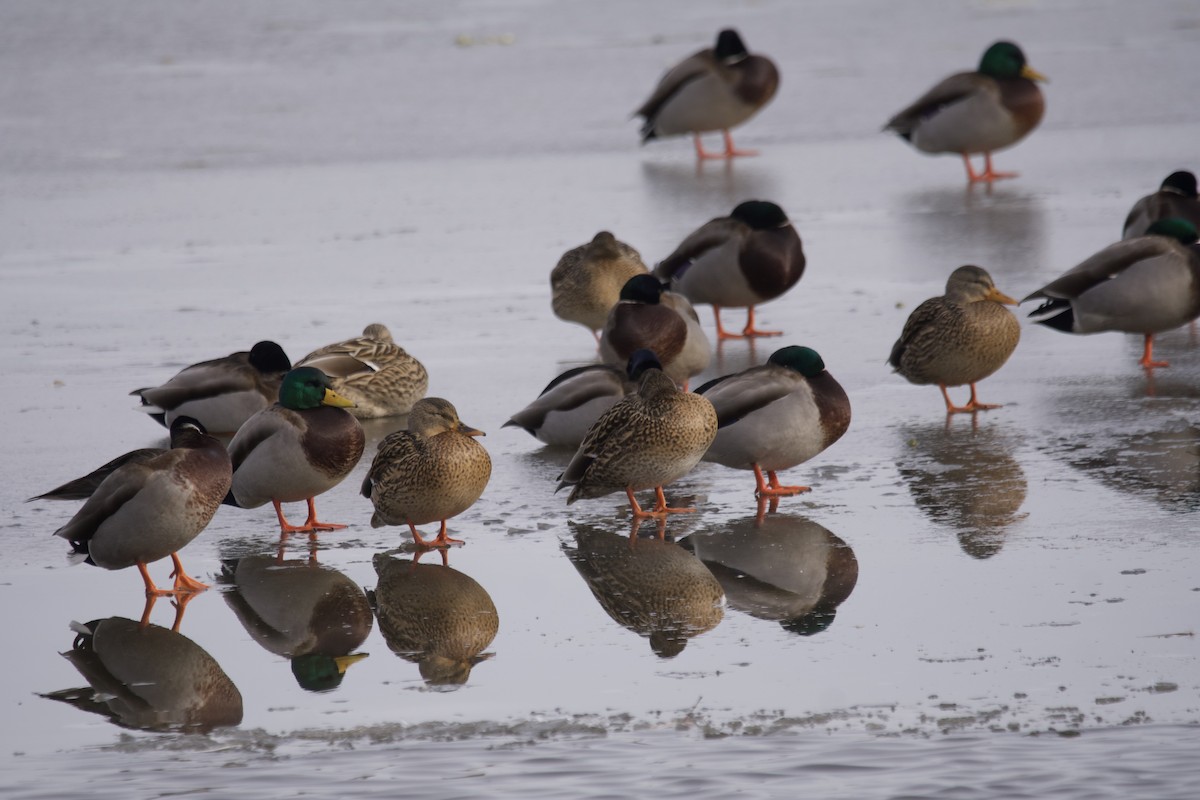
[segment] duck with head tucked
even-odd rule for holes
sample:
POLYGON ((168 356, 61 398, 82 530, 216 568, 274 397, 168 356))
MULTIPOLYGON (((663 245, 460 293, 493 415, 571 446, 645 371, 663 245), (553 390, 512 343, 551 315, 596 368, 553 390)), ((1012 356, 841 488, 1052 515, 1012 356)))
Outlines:
POLYGON ((711 348, 694 309, 686 298, 676 293, 667 291, 663 283, 649 273, 630 278, 621 290, 620 300, 610 311, 600 339, 600 357, 606 364, 624 369, 635 351, 642 349, 652 350, 660 361, 663 371, 673 380, 686 388, 688 380, 705 369, 711 358, 711 348))
POLYGON ((748 120, 772 100, 779 86, 779 71, 768 57, 750 54, 737 31, 726 29, 719 32, 714 47, 701 50, 672 67, 661 79, 652 94, 633 115, 645 118, 641 131, 643 143, 664 136, 692 134, 698 159, 729 159, 734 157, 755 155, 756 151, 735 149, 729 130, 748 120), (709 153, 704 149, 700 134, 713 131, 722 131, 726 148, 723 153, 709 153))
POLYGON ((681 294, 694 303, 707 303, 713 306, 718 340, 737 338, 780 335, 780 332, 756 329, 754 321, 755 306, 779 297, 795 285, 803 274, 806 264, 800 237, 782 209, 777 204, 767 201, 750 200, 740 204, 727 216, 711 220, 686 237, 677 249, 655 267, 655 275, 668 282, 672 290, 681 294), (726 332, 721 324, 720 307, 747 307, 747 322, 741 334, 726 332))
POLYGON ((888 121, 883 130, 893 130, 920 151, 928 153, 953 153, 962 156, 970 183, 1016 177, 1017 173, 994 171, 991 158, 992 152, 1011 146, 1022 139, 1040 123, 1045 109, 1044 97, 1035 82, 1048 80, 1028 65, 1023 51, 1013 42, 998 41, 984 52, 977 71, 957 73, 946 78, 888 121), (985 168, 977 174, 971 166, 970 155, 984 154, 985 168))
POLYGON ((187 416, 195 419, 214 435, 232 435, 251 416, 276 401, 282 376, 293 367, 280 345, 271 341, 259 341, 248 352, 242 351, 220 358, 198 363, 185 368, 161 386, 139 389, 130 393, 141 398, 142 410, 168 428, 176 417, 187 416))
POLYGON ((268 502, 274 506, 282 533, 336 530, 346 525, 317 521, 314 498, 339 484, 357 465, 365 446, 365 436, 359 422, 346 409, 353 404, 333 390, 331 379, 315 367, 297 367, 284 376, 278 402, 250 418, 230 441, 229 450, 233 465, 232 487, 224 502, 243 508, 256 508, 268 502), (308 514, 305 524, 292 526, 284 515, 281 503, 307 501, 308 514))
POLYGON ((365 328, 362 336, 325 346, 305 356, 296 366, 316 367, 329 376, 333 390, 353 403, 347 410, 359 420, 407 414, 415 402, 425 395, 428 385, 428 375, 424 366, 395 342, 389 329, 384 324, 374 323, 365 328))
POLYGON ((599 231, 589 243, 573 248, 565 253, 551 272, 552 308, 555 315, 565 321, 578 323, 591 330, 598 342, 609 312, 619 299, 621 289, 631 277, 646 273, 647 269, 638 252, 630 246, 618 240, 609 231, 599 231))
POLYGON ((1153 222, 1145 236, 1122 240, 1103 249, 1022 300, 1043 299, 1043 303, 1029 315, 1039 323, 1064 332, 1082 334, 1109 331, 1136 333, 1144 335, 1144 351, 1139 363, 1143 368, 1166 367, 1169 362, 1153 360, 1153 338, 1155 334, 1181 326, 1200 316, 1200 247, 1197 243, 1197 228, 1186 220, 1172 218, 1153 222))
POLYGON ((568 370, 555 378, 534 401, 511 417, 502 427, 520 427, 546 445, 577 448, 590 428, 603 412, 637 388, 624 371, 605 364, 592 364, 568 370))
POLYGON ((756 494, 761 497, 784 496, 809 491, 807 486, 781 486, 776 473, 808 461, 838 440, 848 429, 851 416, 849 399, 840 385, 827 371, 819 354, 807 347, 789 346, 773 352, 766 364, 713 380, 695 390, 713 403, 718 419, 718 433, 703 459, 735 469, 753 470, 756 480, 756 494))
POLYGON ((1168 175, 1163 181, 1158 191, 1139 199, 1131 209, 1124 223, 1122 238, 1127 239, 1145 235, 1152 224, 1158 220, 1180 218, 1200 228, 1200 199, 1198 195, 1196 177, 1192 172, 1181 170, 1168 175))
POLYGON ((479 500, 490 478, 492 465, 487 450, 475 439, 485 434, 463 423, 451 403, 441 398, 425 398, 415 404, 409 416, 407 430, 394 432, 382 440, 361 488, 361 493, 372 501, 375 510, 371 522, 372 527, 407 524, 419 548, 445 547, 462 542, 447 535, 447 519, 462 513, 479 500), (415 526, 440 521, 439 535, 433 540, 423 539, 415 526))
POLYGON ((619 491, 626 492, 635 519, 650 517, 664 518, 668 513, 695 511, 689 508, 669 508, 662 487, 687 474, 700 460, 717 434, 717 418, 712 403, 701 395, 682 392, 663 371, 658 359, 653 352, 643 349, 632 354, 628 368, 628 375, 639 384, 637 392, 628 396, 610 408, 594 424, 560 478, 559 490, 566 486, 573 487, 567 501, 568 505, 582 498, 595 498, 619 491), (657 503, 652 510, 642 510, 633 493, 654 488, 657 503))
POLYGON ((968 265, 956 269, 948 278, 945 295, 926 300, 911 313, 887 361, 896 371, 912 383, 920 385, 937 384, 941 390, 948 414, 993 409, 999 405, 978 403, 975 384, 998 370, 1010 357, 1020 339, 1020 324, 1003 305, 1016 305, 1017 301, 999 291, 988 273, 980 267, 968 265), (954 406, 947 392, 947 387, 970 384, 970 400, 965 406, 954 406))
POLYGON ((231 483, 230 457, 220 441, 206 433, 202 425, 188 417, 176 417, 171 426, 171 449, 144 461, 131 461, 117 468, 102 481, 71 520, 55 532, 70 542, 78 559, 110 570, 136 566, 141 574, 148 596, 187 594, 208 588, 185 573, 177 553, 209 524, 231 483), (169 556, 173 560, 175 584, 172 590, 158 590, 147 570, 147 564, 169 556))

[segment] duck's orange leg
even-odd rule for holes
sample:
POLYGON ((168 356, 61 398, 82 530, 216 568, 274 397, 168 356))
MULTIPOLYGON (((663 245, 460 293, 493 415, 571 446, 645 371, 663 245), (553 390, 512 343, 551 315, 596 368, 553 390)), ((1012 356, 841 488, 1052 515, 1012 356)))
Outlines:
POLYGON ((148 572, 145 561, 137 561, 136 565, 141 575, 145 585, 145 590, 147 597, 152 597, 174 595, 175 590, 169 590, 159 589, 154 583, 148 572))
POLYGON ((725 330, 721 323, 720 310, 720 306, 714 304, 713 307, 716 326, 716 334, 718 342, 731 339, 739 339, 744 338, 744 334, 730 332, 725 330))
POLYGON ((725 159, 726 155, 719 153, 711 153, 705 150, 699 133, 694 133, 694 144, 698 161, 725 159))
POLYGON ((431 549, 435 548, 448 547, 452 544, 464 544, 462 540, 452 538, 447 535, 446 528, 446 520, 442 520, 438 536, 433 539, 423 539, 410 521, 409 526, 416 544, 420 548, 431 549))
POLYGON ((203 591, 210 587, 209 585, 195 579, 186 574, 177 553, 172 553, 171 558, 174 565, 174 569, 170 576, 175 578, 174 591, 177 594, 192 593, 203 591))
POLYGON ((1147 333, 1144 337, 1144 352, 1139 364, 1145 368, 1166 367, 1170 366, 1168 361, 1154 361, 1152 356, 1153 340, 1153 334, 1147 333))
POLYGON ((754 323, 754 306, 748 306, 746 325, 742 332, 742 336, 747 337, 761 337, 778 336, 782 335, 782 331, 775 331, 756 329, 754 323))
POLYGON ((324 531, 345 529, 348 525, 335 523, 321 522, 316 519, 316 515, 314 497, 307 498, 308 514, 303 530, 310 532, 315 531, 324 531))
POLYGON ((1001 404, 986 404, 978 402, 976 395, 976 388, 974 383, 970 383, 970 398, 967 404, 963 406, 954 406, 947 392, 947 387, 943 384, 938 384, 943 396, 947 410, 947 414, 960 413, 973 413, 982 410, 988 410, 1001 407, 1001 404))
POLYGON ((764 480, 764 474, 758 464, 752 464, 756 479, 756 494, 759 498, 790 496, 811 491, 811 487, 805 486, 784 486, 780 484, 775 471, 766 471, 767 480, 764 480))
POLYGON ((984 169, 981 173, 976 173, 973 169, 971 164, 969 155, 966 153, 961 154, 967 171, 969 183, 985 182, 989 183, 996 180, 1018 177, 1019 173, 1013 172, 998 172, 994 170, 991 158, 991 152, 984 153, 985 164, 984 169))
POLYGON ((729 130, 725 129, 723 132, 725 146, 725 150, 723 157, 728 159, 740 156, 758 156, 758 150, 740 150, 735 147, 729 130))

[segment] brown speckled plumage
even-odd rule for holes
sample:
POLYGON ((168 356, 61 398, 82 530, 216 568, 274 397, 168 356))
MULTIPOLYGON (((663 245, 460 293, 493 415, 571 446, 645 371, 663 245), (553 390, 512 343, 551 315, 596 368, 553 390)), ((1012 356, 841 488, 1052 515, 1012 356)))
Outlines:
POLYGON ((328 345, 310 353, 298 362, 298 366, 315 366, 330 376, 335 391, 354 402, 355 406, 348 411, 361 419, 408 414, 415 402, 425 395, 428 387, 428 375, 423 365, 395 342, 388 328, 380 323, 367 325, 362 336, 328 345))
POLYGON ((371 499, 375 509, 371 525, 375 527, 406 524, 412 526, 442 521, 462 513, 480 497, 490 478, 491 460, 486 450, 474 437, 481 434, 460 421, 453 405, 442 398, 426 398, 415 404, 409 418, 409 429, 392 433, 382 441, 362 486, 362 494, 371 499))
POLYGON ((949 278, 945 295, 926 300, 912 312, 891 352, 889 363, 911 383, 956 386, 975 383, 992 374, 1004 364, 1014 351, 1020 337, 1020 326, 1014 315, 1000 303, 990 298, 996 290, 993 281, 985 270, 974 266, 965 266, 956 270, 949 278))
POLYGON ((659 487, 683 476, 697 464, 717 433, 717 417, 711 403, 700 395, 684 393, 660 369, 648 369, 641 377, 637 393, 626 397, 604 413, 591 429, 562 476, 560 486, 573 485, 567 504, 582 498, 593 498, 628 489, 635 491, 659 487))
POLYGON ((566 553, 605 612, 620 625, 650 640, 651 647, 660 657, 669 658, 681 652, 689 639, 716 627, 723 620, 725 595, 718 581, 699 559, 674 542, 643 538, 631 543, 628 537, 571 522, 575 535, 575 549, 564 546, 566 553))
POLYGON ((566 321, 577 323, 597 333, 603 328, 609 312, 618 301, 620 290, 627 280, 635 275, 645 273, 647 269, 637 250, 618 240, 609 231, 599 231, 591 242, 569 250, 561 258, 550 274, 553 314, 566 321))
POLYGON ((498 612, 488 592, 471 577, 448 566, 416 563, 380 554, 373 558, 379 581, 373 598, 381 632, 390 649, 404 659, 418 663, 423 679, 434 685, 466 683, 473 666, 488 657, 479 655, 494 639, 498 631, 498 612))

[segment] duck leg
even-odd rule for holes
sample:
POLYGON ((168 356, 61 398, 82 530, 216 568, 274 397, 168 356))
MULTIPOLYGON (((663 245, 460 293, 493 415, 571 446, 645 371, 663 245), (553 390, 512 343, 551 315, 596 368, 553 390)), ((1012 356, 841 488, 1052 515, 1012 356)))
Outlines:
POLYGON ((174 589, 174 594, 185 594, 203 591, 210 587, 209 585, 195 579, 186 574, 177 553, 172 553, 171 558, 174 565, 174 570, 169 576, 175 578, 174 589))
POLYGON ((720 306, 714 304, 713 307, 718 341, 722 341, 732 339, 739 339, 744 338, 744 334, 732 333, 724 329, 721 322, 720 311, 720 306))
POLYGON ((446 529, 446 520, 442 520, 438 536, 430 540, 423 539, 412 523, 408 523, 417 547, 428 549, 448 547, 453 544, 464 544, 463 540, 455 539, 448 536, 446 529))
POLYGON ((1002 407, 998 404, 985 404, 978 402, 976 395, 976 388, 974 383, 970 383, 970 389, 971 393, 970 398, 967 404, 963 406, 954 406, 948 394, 946 384, 938 384, 943 396, 947 410, 947 414, 960 413, 973 413, 982 410, 988 410, 1002 407))
POLYGON ((634 519, 655 517, 662 518, 671 513, 688 513, 695 512, 695 508, 676 508, 668 507, 662 487, 655 487, 656 496, 656 505, 650 510, 643 510, 638 503, 632 489, 626 488, 627 496, 630 502, 634 519))
POLYGON ((1019 173, 1013 172, 996 172, 993 168, 990 151, 984 154, 985 164, 983 172, 977 173, 973 170, 968 153, 963 153, 962 156, 968 175, 968 179, 969 183, 985 182, 989 183, 995 180, 1018 177, 1019 173))
POLYGON ((782 335, 782 331, 763 330, 755 328, 754 321, 754 306, 749 306, 747 313, 747 321, 742 333, 742 337, 761 337, 778 336, 782 335))
POLYGON ((137 561, 136 565, 143 579, 145 586, 145 592, 147 597, 153 597, 171 595, 175 594, 175 590, 169 590, 159 589, 154 583, 148 572, 145 561, 137 561))
POLYGON ((1139 364, 1145 368, 1168 367, 1170 362, 1164 361, 1154 361, 1152 357, 1153 339, 1153 334, 1147 333, 1144 337, 1144 352, 1139 364))
POLYGON ((758 156, 758 150, 740 150, 735 147, 729 129, 724 129, 723 134, 725 145, 725 150, 723 157, 728 159, 740 156, 758 156))
POLYGON ((756 496, 760 498, 790 496, 811 491, 811 487, 805 486, 783 486, 779 482, 776 472, 768 470, 766 474, 768 480, 764 480, 764 474, 758 464, 752 464, 756 479, 756 496))
POLYGON ((316 519, 316 515, 314 497, 307 498, 308 515, 306 521, 302 530, 307 532, 318 531, 325 531, 345 529, 348 525, 335 523, 321 522, 316 519))

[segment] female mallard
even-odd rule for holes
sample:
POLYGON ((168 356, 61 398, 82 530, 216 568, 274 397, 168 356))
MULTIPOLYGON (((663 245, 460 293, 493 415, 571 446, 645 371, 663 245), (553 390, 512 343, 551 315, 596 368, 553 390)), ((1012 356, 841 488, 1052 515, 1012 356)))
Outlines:
POLYGON ((999 407, 977 402, 975 383, 992 374, 1004 364, 1014 351, 1020 337, 1020 326, 1014 315, 1000 304, 1016 305, 1017 301, 999 291, 988 273, 978 266, 964 266, 955 270, 948 279, 944 296, 927 299, 911 313, 887 361, 900 374, 916 385, 937 384, 942 392, 948 413, 971 412, 999 407), (970 384, 970 400, 964 407, 953 406, 946 387, 970 384))
POLYGON ((379 621, 379 628, 389 648, 404 659, 417 663, 422 677, 431 685, 460 685, 466 683, 473 667, 491 656, 483 652, 496 637, 499 622, 497 609, 487 590, 471 577, 446 565, 423 564, 379 553, 374 556, 373 563, 378 576, 377 587, 370 597, 379 621))
POLYGON ((633 276, 622 288, 619 302, 610 311, 600 339, 600 355, 604 362, 618 368, 626 367, 633 353, 640 349, 652 350, 661 363, 663 371, 675 382, 685 386, 689 378, 703 371, 711 360, 711 349, 694 309, 685 297, 665 290, 664 285, 651 274, 633 276))
POLYGON ((143 410, 168 428, 176 417, 185 416, 194 418, 215 435, 232 435, 251 416, 276 401, 282 376, 293 367, 282 348, 273 341, 260 341, 248 352, 237 352, 225 357, 198 363, 185 368, 161 386, 136 390, 130 393, 141 398, 143 410))
POLYGON ((462 541, 447 536, 446 521, 466 510, 478 500, 490 479, 491 461, 486 449, 474 438, 485 434, 464 424, 451 403, 441 398, 425 398, 415 404, 408 420, 408 430, 394 432, 382 440, 361 489, 363 495, 371 500, 375 509, 371 522, 372 527, 408 524, 418 548, 443 547, 462 541), (440 534, 433 540, 423 540, 415 526, 440 521, 440 534))
POLYGON ((1024 299, 1044 298, 1045 302, 1030 314, 1039 323, 1069 333, 1087 333, 1114 331, 1144 334, 1144 350, 1140 365, 1147 368, 1168 366, 1168 362, 1152 360, 1153 334, 1184 325, 1200 316, 1200 248, 1197 244, 1197 228, 1185 220, 1173 218, 1152 223, 1145 236, 1120 241, 1105 248, 1024 299))
POLYGON ((1195 175, 1188 171, 1177 171, 1166 177, 1156 193, 1140 198, 1131 209, 1124 224, 1122 238, 1127 239, 1145 235, 1152 224, 1159 220, 1173 218, 1183 219, 1200 228, 1200 199, 1197 192, 1197 183, 1195 175))
POLYGON ((714 48, 703 49, 674 66, 662 77, 651 96, 634 114, 645 119, 641 131, 643 143, 664 136, 692 134, 698 159, 715 159, 754 155, 756 151, 736 150, 729 130, 750 119, 774 97, 779 85, 779 72, 768 57, 750 54, 736 30, 726 29, 719 32, 714 48), (700 133, 723 131, 725 146, 724 153, 709 153, 704 150, 700 133))
POLYGON ((624 371, 608 365, 594 364, 571 369, 556 377, 531 404, 511 417, 504 427, 520 427, 547 445, 577 448, 591 426, 601 414, 636 388, 624 371))
POLYGON ((1047 81, 1045 77, 1027 65, 1024 53, 1015 43, 1001 41, 993 44, 985 52, 976 71, 953 74, 937 84, 912 104, 897 114, 885 125, 884 130, 893 130, 921 151, 929 153, 955 153, 962 156, 970 182, 989 182, 1002 178, 1015 177, 1017 173, 1003 173, 992 170, 991 152, 1016 144, 1040 123, 1045 108, 1044 97, 1034 81, 1047 81), (974 173, 969 156, 984 153, 985 167, 982 173, 974 173))
POLYGON ((759 496, 786 496, 810 490, 805 486, 780 486, 776 472, 806 462, 830 446, 844 434, 850 424, 851 412, 848 397, 840 385, 825 369, 824 362, 815 351, 807 347, 789 346, 772 353, 766 364, 713 380, 696 390, 712 402, 717 414, 719 430, 703 459, 736 469, 753 469, 759 496))
POLYGON ((136 565, 144 581, 147 596, 195 592, 208 587, 185 573, 177 553, 207 526, 230 487, 231 475, 230 456, 220 441, 208 435, 196 420, 179 416, 171 424, 171 449, 147 460, 127 462, 107 476, 71 520, 55 533, 71 542, 76 555, 88 563, 108 569, 120 569, 136 565), (147 571, 147 564, 168 556, 173 560, 175 581, 173 590, 158 590, 147 571))
POLYGON ((566 486, 574 486, 567 500, 568 505, 581 498, 594 498, 624 490, 630 502, 634 518, 663 517, 669 513, 695 510, 668 507, 662 487, 688 473, 700 460, 716 435, 717 419, 712 404, 700 395, 682 392, 664 372, 655 354, 647 350, 639 350, 631 357, 628 370, 630 377, 638 382, 637 392, 620 401, 603 414, 592 427, 564 472, 556 491, 566 486), (656 506, 645 512, 637 502, 634 492, 653 488, 656 492, 656 506))
POLYGON ((599 331, 604 327, 609 311, 618 302, 621 289, 630 278, 648 271, 637 250, 616 239, 609 231, 599 231, 591 242, 569 250, 561 258, 551 273, 552 307, 554 314, 565 321, 578 323, 589 329, 599 341, 599 331))
POLYGON ((280 401, 251 417, 239 430, 230 443, 229 451, 233 466, 232 488, 224 502, 243 508, 256 508, 268 502, 273 503, 282 533, 341 529, 344 525, 316 521, 314 497, 339 484, 358 463, 366 443, 360 423, 345 409, 353 404, 333 391, 331 379, 315 367, 298 367, 285 375, 280 390, 280 401), (307 501, 308 517, 302 526, 289 525, 280 503, 307 501))
POLYGON ((316 367, 330 377, 333 391, 353 402, 350 413, 360 419, 374 418, 408 414, 415 402, 424 396, 428 386, 428 375, 423 365, 397 344, 386 326, 376 323, 367 326, 360 337, 328 345, 308 354, 297 365, 316 367))
POLYGON ((674 252, 656 266, 655 275, 669 282, 672 289, 682 294, 692 302, 713 304, 718 340, 747 337, 781 335, 776 331, 765 331, 754 328, 754 306, 780 296, 797 283, 804 271, 806 262, 800 237, 782 209, 774 203, 765 201, 747 201, 738 205, 729 216, 712 219, 684 239, 674 252), (747 307, 747 322, 741 334, 727 333, 721 325, 720 310, 722 306, 747 307))

